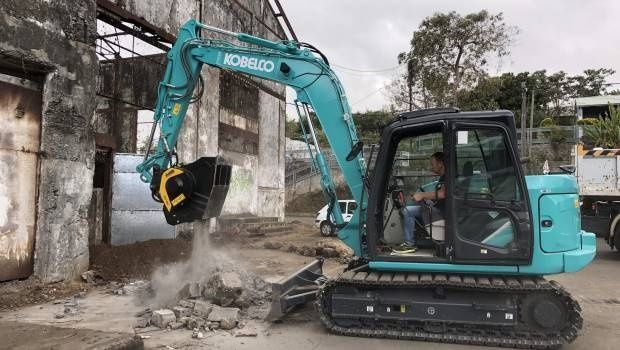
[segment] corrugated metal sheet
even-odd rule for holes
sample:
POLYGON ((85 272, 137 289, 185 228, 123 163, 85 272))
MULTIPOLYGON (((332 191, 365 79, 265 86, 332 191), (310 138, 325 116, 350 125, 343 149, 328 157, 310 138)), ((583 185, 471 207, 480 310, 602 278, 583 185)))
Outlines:
POLYGON ((111 232, 111 245, 123 245, 151 239, 168 239, 175 238, 175 227, 167 224, 164 217, 161 204, 155 202, 151 197, 149 185, 141 181, 135 169, 138 164, 142 162, 144 156, 135 154, 116 154, 114 158, 114 164, 112 192, 111 232))
POLYGON ((41 120, 41 93, 37 85, 23 80, 0 74, 0 144, 0 281, 29 277, 32 271, 34 241, 36 218, 36 203, 38 176, 38 160, 41 120))

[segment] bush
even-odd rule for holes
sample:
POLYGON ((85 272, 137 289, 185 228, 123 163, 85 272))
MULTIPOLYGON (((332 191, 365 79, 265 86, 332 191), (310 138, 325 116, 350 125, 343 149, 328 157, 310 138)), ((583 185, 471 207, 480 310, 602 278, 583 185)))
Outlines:
POLYGON ((584 118, 577 121, 577 125, 584 126, 594 125, 597 123, 598 119, 596 118, 584 118))
POLYGON ((555 126, 555 123, 553 119, 549 117, 545 118, 540 122, 540 127, 543 128, 547 128, 555 126))
POLYGON ((594 123, 595 124, 583 126, 584 134, 582 141, 587 145, 591 145, 595 147, 610 148, 620 148, 620 108, 609 105, 609 117, 607 118, 596 119, 594 123))

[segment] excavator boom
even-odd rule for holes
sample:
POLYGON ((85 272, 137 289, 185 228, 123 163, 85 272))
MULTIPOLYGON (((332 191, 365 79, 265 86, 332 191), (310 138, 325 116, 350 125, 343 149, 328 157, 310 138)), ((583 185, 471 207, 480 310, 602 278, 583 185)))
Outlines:
POLYGON ((362 180, 366 170, 364 159, 359 155, 360 143, 342 84, 329 66, 324 56, 310 45, 288 41, 275 42, 242 33, 235 33, 205 25, 191 19, 180 30, 177 40, 168 54, 168 62, 164 77, 159 85, 154 120, 160 128, 160 136, 154 154, 147 154, 144 162, 137 167, 143 181, 150 182, 154 199, 163 201, 165 213, 169 223, 174 224, 196 220, 205 217, 219 216, 230 178, 231 169, 218 157, 209 157, 191 165, 181 166, 173 164, 175 147, 189 104, 195 101, 194 92, 198 87, 198 96, 204 87, 199 74, 203 64, 238 72, 287 85, 296 91, 299 110, 303 111, 310 130, 305 139, 315 144, 317 150, 313 157, 314 164, 321 173, 321 184, 330 207, 331 216, 340 229, 338 236, 358 254, 362 253, 359 219, 364 205, 359 205, 353 219, 345 225, 337 201, 335 187, 325 158, 319 147, 310 118, 310 113, 315 113, 326 133, 328 141, 354 198, 359 203, 364 203, 362 180), (237 45, 225 40, 203 37, 208 31, 235 39, 246 45, 237 45))

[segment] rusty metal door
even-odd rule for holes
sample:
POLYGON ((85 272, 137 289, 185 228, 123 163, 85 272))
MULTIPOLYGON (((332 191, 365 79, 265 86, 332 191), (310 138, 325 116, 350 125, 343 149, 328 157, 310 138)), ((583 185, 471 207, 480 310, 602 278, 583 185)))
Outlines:
POLYGON ((6 75, 0 74, 0 281, 29 277, 32 272, 34 240, 35 236, 38 171, 38 156, 40 141, 42 97, 40 86, 36 83, 6 75))

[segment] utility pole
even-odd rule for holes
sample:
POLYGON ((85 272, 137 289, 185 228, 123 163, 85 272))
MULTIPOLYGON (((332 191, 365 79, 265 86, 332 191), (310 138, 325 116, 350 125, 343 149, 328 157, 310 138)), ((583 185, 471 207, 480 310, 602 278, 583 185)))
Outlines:
POLYGON ((412 63, 411 59, 409 59, 407 64, 408 76, 407 83, 408 87, 409 107, 409 112, 411 112, 413 103, 412 99, 412 90, 413 72, 412 63))
POLYGON ((535 99, 535 88, 532 88, 531 109, 530 117, 530 121, 528 133, 529 142, 528 143, 528 157, 531 157, 532 146, 533 142, 533 135, 532 130, 533 126, 535 99))
POLYGON ((521 145, 520 152, 522 158, 526 156, 526 130, 527 124, 526 119, 527 111, 526 113, 527 105, 527 100, 526 102, 527 94, 527 89, 525 81, 521 83, 522 93, 521 121, 520 125, 521 127, 521 145))

